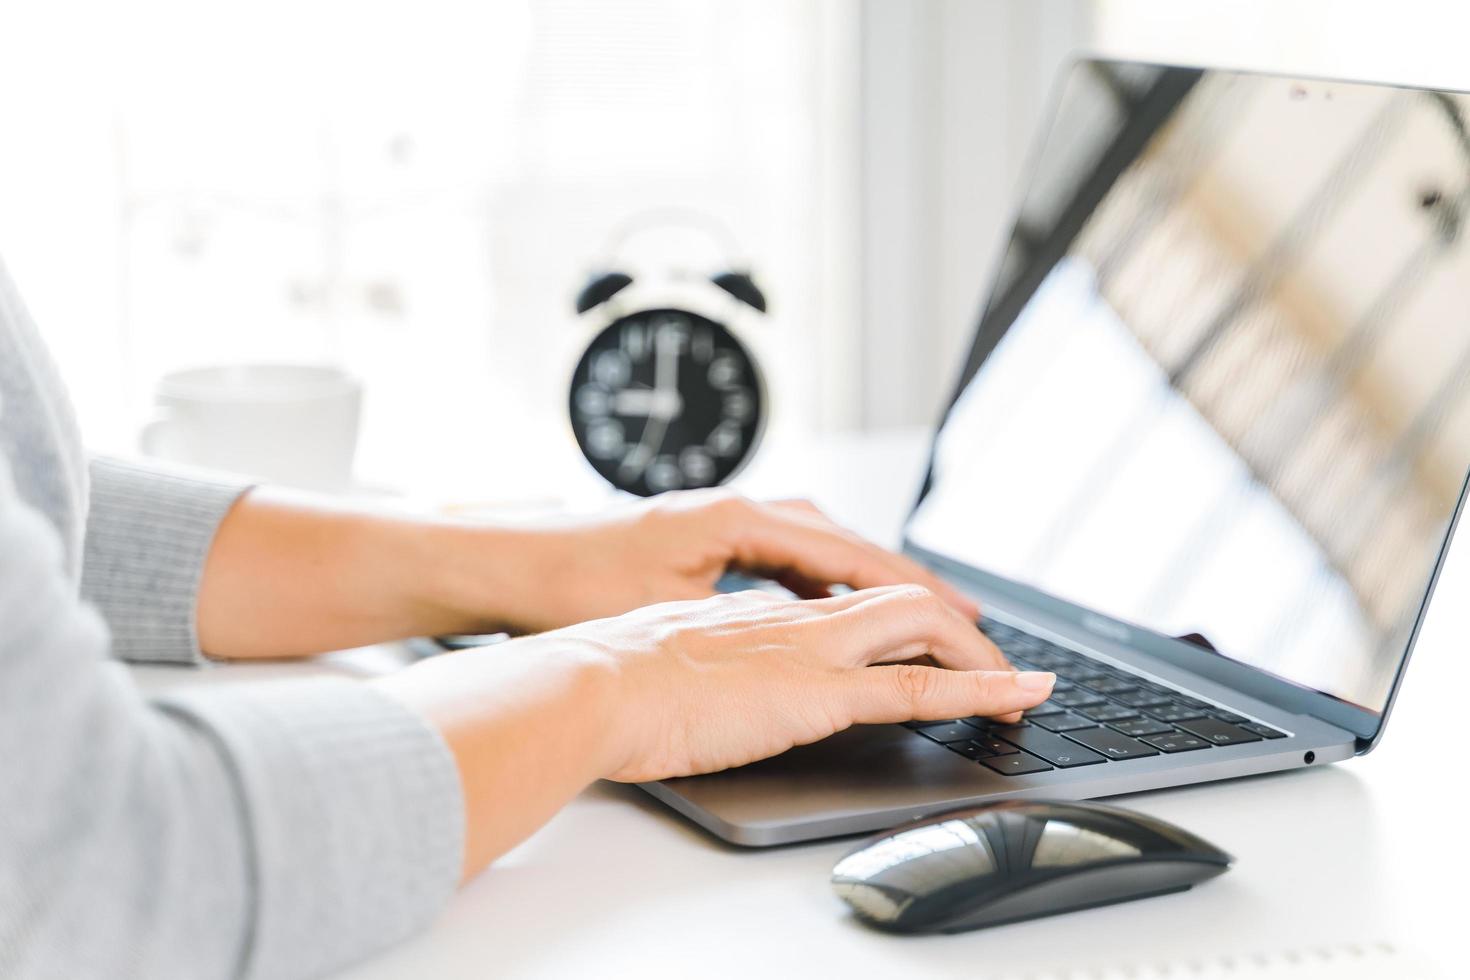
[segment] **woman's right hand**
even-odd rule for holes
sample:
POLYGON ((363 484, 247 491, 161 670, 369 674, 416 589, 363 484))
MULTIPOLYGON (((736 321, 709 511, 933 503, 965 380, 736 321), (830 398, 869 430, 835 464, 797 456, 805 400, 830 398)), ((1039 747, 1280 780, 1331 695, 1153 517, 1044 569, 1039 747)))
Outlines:
POLYGON ((830 598, 803 601, 783 600, 762 592, 747 592, 699 601, 667 603, 543 635, 545 643, 574 643, 601 659, 616 708, 604 778, 635 782, 710 772, 748 763, 827 737, 854 724, 944 719, 974 715, 1008 717, 1042 702, 1052 690, 1053 674, 1015 672, 990 640, 937 594, 916 585, 868 589, 830 598))
POLYGON ((784 600, 759 592, 660 604, 491 647, 438 657, 375 683, 421 712, 442 734, 458 762, 466 808, 465 875, 470 875, 530 833, 592 780, 644 781, 714 771, 755 761, 827 737, 852 725, 981 715, 1007 718, 1046 699, 1055 679, 1050 673, 1016 673, 974 624, 933 593, 916 585, 867 589, 825 599, 784 600))

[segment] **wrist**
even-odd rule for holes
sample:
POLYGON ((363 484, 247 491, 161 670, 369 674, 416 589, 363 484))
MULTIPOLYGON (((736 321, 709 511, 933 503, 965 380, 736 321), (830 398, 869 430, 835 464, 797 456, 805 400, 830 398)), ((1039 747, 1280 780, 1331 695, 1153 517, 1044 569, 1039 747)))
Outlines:
POLYGON ((625 762, 621 741, 608 736, 618 730, 617 715, 619 675, 614 660, 592 644, 554 631, 485 648, 436 656, 372 681, 419 711, 451 744, 498 752, 532 738, 544 747, 572 746, 576 763, 559 766, 557 772, 579 774, 582 785, 602 777, 625 762), (517 734, 509 739, 494 734, 503 728, 517 734))
POLYGON ((533 831, 591 782, 615 770, 618 764, 611 734, 617 731, 617 673, 611 660, 593 645, 564 635, 546 634, 483 650, 440 656, 371 683, 415 710, 440 736, 453 757, 460 776, 465 810, 464 878, 468 878, 533 831))
POLYGON ((433 634, 457 633, 528 632, 555 625, 538 611, 543 604, 557 535, 541 529, 500 527, 445 523, 433 525, 425 536, 430 558, 427 573, 417 578, 414 586, 427 619, 434 623, 433 634))

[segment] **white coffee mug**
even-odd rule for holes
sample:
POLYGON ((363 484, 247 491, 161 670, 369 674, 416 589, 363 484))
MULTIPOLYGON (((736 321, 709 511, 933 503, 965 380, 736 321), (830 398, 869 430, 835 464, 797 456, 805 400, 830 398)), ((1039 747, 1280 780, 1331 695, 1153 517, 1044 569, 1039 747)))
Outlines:
POLYGON ((362 385, 346 371, 328 366, 277 364, 249 364, 190 369, 163 376, 156 390, 157 417, 140 432, 140 448, 145 454, 192 465, 236 473, 290 486, 325 491, 343 491, 350 487, 361 412, 362 385))

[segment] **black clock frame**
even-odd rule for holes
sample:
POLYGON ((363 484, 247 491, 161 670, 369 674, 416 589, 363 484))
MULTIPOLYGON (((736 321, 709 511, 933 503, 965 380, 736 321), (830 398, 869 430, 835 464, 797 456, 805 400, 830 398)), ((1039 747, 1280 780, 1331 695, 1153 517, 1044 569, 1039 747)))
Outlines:
MULTIPOLYGON (((633 479, 623 475, 623 460, 599 455, 590 444, 588 415, 578 406, 578 394, 584 385, 599 383, 592 376, 594 358, 602 352, 615 349, 621 350, 624 330, 638 321, 648 323, 651 332, 658 317, 679 317, 694 326, 706 326, 715 333, 715 347, 733 349, 746 373, 741 385, 750 389, 753 400, 750 420, 740 424, 743 447, 730 464, 722 468, 720 459, 714 459, 717 468, 713 478, 697 486, 714 486, 726 483, 742 472, 758 449, 766 427, 769 403, 769 393, 761 367, 748 345, 737 336, 726 323, 692 309, 668 306, 641 308, 624 313, 602 327, 587 345, 573 370, 568 388, 568 414, 574 437, 585 460, 600 476, 619 489, 640 496, 652 496, 676 487, 655 487, 648 484, 648 468, 663 452, 644 462, 633 479)), ((684 410, 660 441, 677 432, 688 409, 684 410)), ((710 432, 700 437, 706 442, 724 416, 717 413, 712 419, 710 432)), ((641 441, 653 420, 647 418, 638 435, 641 441)), ((694 448, 695 442, 686 440, 685 449, 694 448)), ((617 392, 610 389, 605 393, 612 398, 617 392)), ((605 412, 602 417, 610 417, 617 413, 605 412)))

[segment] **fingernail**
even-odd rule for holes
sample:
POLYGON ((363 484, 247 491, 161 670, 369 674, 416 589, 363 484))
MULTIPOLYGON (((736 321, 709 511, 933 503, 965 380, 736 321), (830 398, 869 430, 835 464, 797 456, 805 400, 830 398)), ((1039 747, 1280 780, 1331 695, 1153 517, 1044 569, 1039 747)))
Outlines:
POLYGON ((1015 674, 1016 682, 1021 688, 1031 690, 1043 690, 1050 689, 1055 683, 1055 674, 1050 672, 1023 671, 1015 674))

